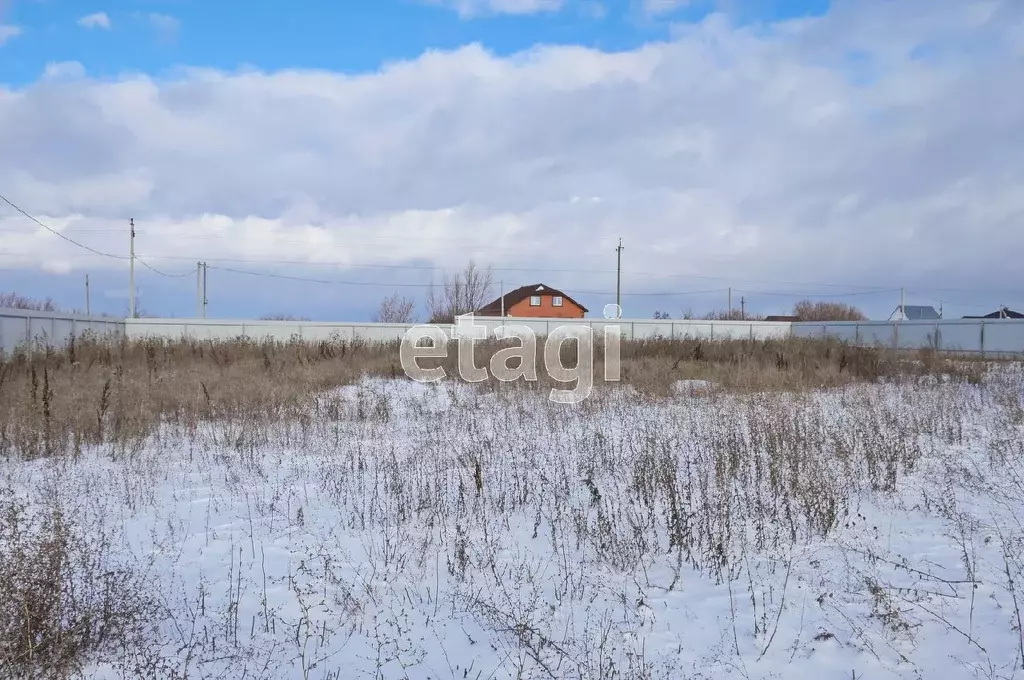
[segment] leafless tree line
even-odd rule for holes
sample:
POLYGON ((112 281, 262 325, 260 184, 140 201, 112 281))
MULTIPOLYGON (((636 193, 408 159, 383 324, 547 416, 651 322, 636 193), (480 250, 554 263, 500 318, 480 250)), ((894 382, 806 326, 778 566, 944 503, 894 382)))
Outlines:
MULTIPOLYGON (((461 271, 443 275, 439 284, 431 283, 428 289, 425 304, 427 322, 432 323, 454 323, 455 317, 478 310, 494 298, 492 269, 481 268, 471 259, 461 271)), ((841 302, 802 300, 795 304, 790 315, 801 321, 849 321, 866 320, 867 316, 856 306, 841 302)), ((395 292, 383 299, 371 318, 373 322, 409 324, 417 322, 416 299, 395 292)), ((15 292, 0 292, 0 307, 53 312, 60 311, 52 299, 35 300, 15 292)), ((688 310, 678 318, 709 320, 765 320, 764 314, 749 314, 740 309, 714 311, 699 316, 688 310)), ((306 321, 310 319, 284 314, 268 314, 260 319, 277 320, 306 321)), ((654 319, 671 319, 670 314, 660 310, 654 313, 654 319)), ((140 312, 137 316, 150 316, 140 312)))
MULTIPOLYGON (((427 319, 429 323, 454 323, 456 317, 478 310, 492 300, 493 294, 493 278, 491 269, 480 267, 471 259, 468 264, 461 270, 449 275, 443 275, 440 284, 431 283, 428 289, 426 300, 427 319)), ((414 299, 395 293, 385 298, 372 318, 374 322, 393 323, 416 323, 416 304, 414 299)))
MULTIPOLYGON (((868 318, 860 309, 853 305, 840 302, 803 300, 796 303, 790 315, 801 321, 860 321, 868 318)), ((691 311, 684 312, 680 318, 686 320, 741 320, 754 321, 763 320, 767 317, 762 314, 750 314, 740 309, 714 311, 701 315, 696 315, 691 311)), ((655 319, 670 319, 671 315, 662 311, 657 311, 653 314, 655 319)))

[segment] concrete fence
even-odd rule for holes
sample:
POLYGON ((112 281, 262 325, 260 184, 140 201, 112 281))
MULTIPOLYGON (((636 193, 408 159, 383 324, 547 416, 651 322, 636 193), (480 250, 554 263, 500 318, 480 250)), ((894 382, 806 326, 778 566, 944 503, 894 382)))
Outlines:
POLYGON ((946 320, 908 321, 825 322, 821 323, 801 322, 792 324, 792 334, 797 337, 832 337, 862 346, 877 346, 910 349, 929 347, 945 351, 990 355, 1024 355, 1024 320, 1014 319, 950 319, 946 320))
MULTIPOLYGON (((413 325, 407 324, 216 320, 130 319, 125 321, 127 338, 159 337, 168 338, 185 337, 222 340, 241 337, 286 341, 295 338, 308 341, 326 340, 335 338, 374 341, 398 341, 413 325)), ((784 337, 791 333, 791 323, 785 322, 702 321, 572 319, 540 319, 476 317, 474 322, 485 327, 491 335, 499 327, 525 326, 542 338, 559 326, 577 326, 590 327, 596 338, 603 337, 608 327, 617 327, 621 338, 628 339, 677 338, 689 337, 762 339, 784 337)), ((440 324, 439 328, 450 338, 455 338, 454 325, 440 324)))
POLYGON ((0 308, 0 350, 7 354, 20 347, 35 344, 54 346, 64 345, 71 337, 81 337, 87 333, 98 336, 123 336, 125 331, 125 320, 117 318, 95 317, 62 313, 18 309, 0 308))
MULTIPOLYGON (((1024 320, 1000 319, 993 320, 965 319, 927 321, 799 322, 620 319, 535 319, 476 317, 475 322, 484 325, 491 334, 500 326, 526 326, 543 337, 559 326, 589 326, 596 337, 602 337, 608 325, 616 325, 623 339, 650 339, 654 338, 763 339, 788 337, 833 337, 864 346, 878 346, 908 349, 931 347, 943 350, 996 355, 1024 355, 1024 320)), ((8 353, 29 341, 63 345, 71 335, 80 336, 86 332, 136 339, 146 338, 228 340, 241 337, 287 341, 297 338, 301 340, 357 339, 374 342, 399 340, 412 326, 408 324, 202 319, 124 319, 100 318, 13 309, 0 309, 0 349, 8 353)), ((449 337, 454 337, 452 325, 439 325, 449 337)))
MULTIPOLYGON (((489 333, 502 326, 525 326, 544 337, 559 326, 589 326, 596 337, 602 337, 607 326, 617 326, 623 339, 683 338, 736 339, 758 340, 787 337, 831 337, 862 346, 877 346, 907 349, 926 347, 966 353, 1024 355, 1024 320, 1002 319, 957 319, 926 321, 802 322, 618 319, 536 319, 477 317, 473 321, 486 327, 489 333)), ((125 323, 127 338, 154 336, 167 338, 188 337, 200 339, 267 338, 285 341, 294 338, 311 341, 339 338, 372 341, 397 341, 413 326, 407 324, 217 320, 128 319, 125 323)), ((438 325, 450 337, 454 337, 452 325, 438 325)))

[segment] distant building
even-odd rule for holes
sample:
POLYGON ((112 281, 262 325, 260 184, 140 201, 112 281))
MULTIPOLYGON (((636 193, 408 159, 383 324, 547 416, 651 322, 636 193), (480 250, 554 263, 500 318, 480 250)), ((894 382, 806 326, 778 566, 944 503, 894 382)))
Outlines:
POLYGON ((520 287, 493 301, 476 311, 477 316, 501 316, 503 307, 505 317, 583 318, 589 310, 561 291, 539 283, 520 287))
POLYGON ((1004 306, 998 310, 982 316, 964 316, 963 319, 1024 319, 1024 313, 1018 312, 1010 309, 1004 306))
POLYGON ((903 305, 897 307, 888 319, 891 321, 901 320, 905 321, 926 320, 937 320, 942 318, 940 314, 933 306, 913 305, 903 305))
POLYGON ((800 320, 798 316, 788 315, 769 315, 765 317, 764 321, 783 322, 799 322, 800 320))

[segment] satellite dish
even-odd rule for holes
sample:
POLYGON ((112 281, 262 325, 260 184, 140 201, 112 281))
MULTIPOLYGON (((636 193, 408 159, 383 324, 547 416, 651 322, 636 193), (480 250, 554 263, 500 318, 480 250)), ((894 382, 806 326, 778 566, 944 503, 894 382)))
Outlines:
POLYGON ((605 319, 615 319, 621 317, 621 309, 619 305, 612 303, 604 306, 603 314, 605 319))

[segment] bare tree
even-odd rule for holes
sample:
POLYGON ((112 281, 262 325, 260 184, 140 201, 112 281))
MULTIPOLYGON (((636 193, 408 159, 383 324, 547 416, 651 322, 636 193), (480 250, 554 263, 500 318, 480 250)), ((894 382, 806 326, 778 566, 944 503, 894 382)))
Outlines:
POLYGON ((856 321, 868 319, 857 307, 846 303, 837 302, 804 300, 799 302, 794 306, 793 313, 800 321, 856 321))
MULTIPOLYGON (((135 318, 158 318, 158 315, 151 312, 137 305, 136 309, 135 318)), ((130 319, 131 315, 131 312, 129 307, 126 306, 124 316, 130 319)))
POLYGON ((0 294, 0 308, 10 308, 37 311, 55 312, 59 310, 50 298, 41 301, 32 299, 14 292, 4 292, 0 294))
POLYGON ((427 298, 427 309, 431 323, 453 323, 457 316, 476 311, 490 301, 492 285, 492 275, 490 267, 484 270, 479 269, 474 261, 470 260, 465 269, 449 277, 445 276, 439 291, 432 283, 427 298))
POLYGON ((764 315, 746 313, 743 309, 724 310, 724 309, 707 313, 700 317, 703 320, 736 321, 750 321, 763 320, 764 315))
POLYGON ((396 293, 382 300, 377 312, 372 317, 372 321, 379 323, 392 323, 409 324, 414 323, 415 300, 405 297, 396 293))

